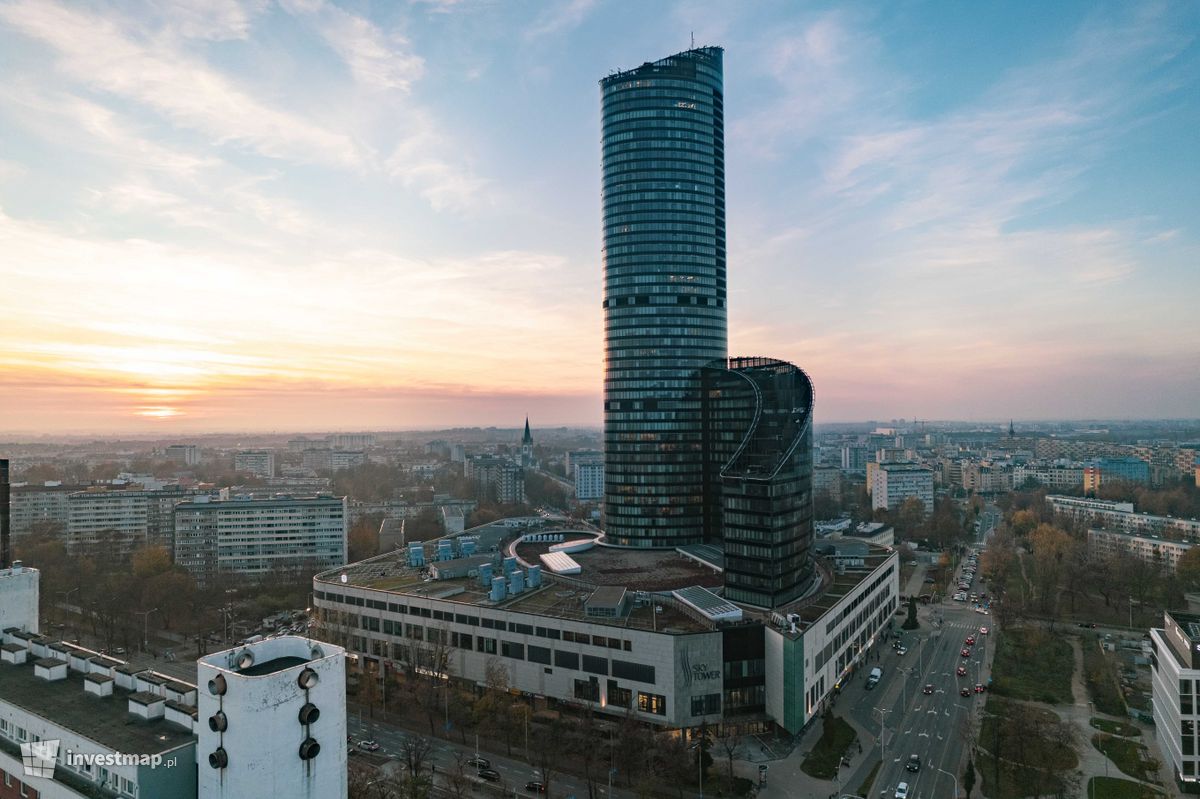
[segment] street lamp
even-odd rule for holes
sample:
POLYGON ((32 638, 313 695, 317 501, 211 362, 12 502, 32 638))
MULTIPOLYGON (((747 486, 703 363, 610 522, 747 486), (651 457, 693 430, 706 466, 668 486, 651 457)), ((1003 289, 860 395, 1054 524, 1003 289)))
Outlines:
POLYGON ((159 611, 155 608, 147 611, 134 611, 135 614, 143 615, 144 619, 143 653, 148 649, 148 618, 150 614, 159 611))
POLYGON ((702 748, 703 739, 690 747, 688 749, 698 749, 697 758, 698 763, 699 787, 699 799, 703 799, 703 758, 704 752, 702 748))
POLYGON ((959 795, 957 776, 940 768, 935 767, 937 771, 952 777, 952 779, 954 782, 954 792, 955 799, 958 799, 959 795))
POLYGON ((885 731, 884 726, 885 714, 892 712, 893 710, 876 707, 872 711, 880 713, 880 731, 881 761, 885 760, 885 740, 884 735, 885 731))

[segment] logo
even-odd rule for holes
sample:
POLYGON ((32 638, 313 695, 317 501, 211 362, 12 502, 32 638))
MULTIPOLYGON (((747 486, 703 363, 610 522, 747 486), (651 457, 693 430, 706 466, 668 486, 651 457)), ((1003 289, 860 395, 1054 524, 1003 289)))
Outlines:
POLYGON ((680 655, 680 664, 684 686, 690 688, 694 683, 720 679, 722 672, 718 669, 709 669, 708 664, 704 663, 692 664, 690 650, 682 649, 680 655))
POLYGON ((20 744, 24 775, 33 777, 53 778, 60 742, 56 739, 47 740, 20 744))

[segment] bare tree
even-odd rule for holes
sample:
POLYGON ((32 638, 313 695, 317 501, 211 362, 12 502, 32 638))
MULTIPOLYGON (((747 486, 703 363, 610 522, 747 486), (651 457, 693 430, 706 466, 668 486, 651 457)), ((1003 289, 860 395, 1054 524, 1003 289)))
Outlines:
POLYGON ((728 789, 732 792, 735 780, 734 773, 734 759, 738 749, 739 741, 738 737, 734 735, 730 732, 728 727, 725 727, 717 740, 721 752, 726 756, 727 762, 728 789))

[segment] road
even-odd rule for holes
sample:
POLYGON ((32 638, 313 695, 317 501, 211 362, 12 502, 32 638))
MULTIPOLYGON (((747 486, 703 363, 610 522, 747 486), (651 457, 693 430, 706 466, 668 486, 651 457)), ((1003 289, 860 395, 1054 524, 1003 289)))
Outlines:
MULTIPOLYGON (((871 731, 873 745, 878 749, 882 718, 883 762, 874 786, 879 795, 891 797, 898 783, 907 782, 910 799, 940 799, 954 796, 954 779, 960 777, 966 754, 966 742, 973 738, 978 713, 987 695, 974 693, 974 685, 988 683, 992 655, 991 636, 979 634, 980 627, 991 627, 991 616, 978 613, 964 603, 950 602, 921 609, 921 630, 901 633, 908 651, 901 656, 887 643, 883 644, 879 660, 867 663, 843 692, 837 712, 851 716, 862 728, 871 731), (882 668, 885 676, 874 690, 865 690, 865 676, 874 665, 882 668), (974 635, 976 642, 967 658, 960 656, 967 637, 974 635), (910 772, 905 766, 914 753, 920 759, 920 771, 910 772), (934 686, 932 695, 922 693, 926 684, 934 686), (968 697, 962 697, 959 690, 965 687, 972 691, 968 697), (960 664, 966 668, 966 676, 956 675, 960 664)), ((845 781, 845 788, 852 792, 866 775, 857 772, 845 781)), ((865 762, 874 762, 874 755, 865 762)))
MULTIPOLYGON (((416 734, 389 723, 352 713, 348 716, 348 733, 356 742, 365 738, 374 739, 381 747, 376 754, 403 761, 402 748, 404 737, 416 734)), ((496 795, 532 797, 537 795, 523 789, 526 783, 537 778, 534 768, 521 760, 482 751, 482 756, 490 761, 490 767, 500 773, 502 781, 489 784, 474 777, 475 769, 468 767, 466 772, 473 781, 492 786, 496 795)), ((474 746, 465 746, 442 739, 432 739, 425 736, 433 745, 433 753, 427 761, 436 767, 435 775, 445 775, 455 772, 459 752, 468 757, 476 755, 474 746)), ((586 782, 572 775, 551 774, 550 793, 540 796, 579 799, 588 796, 586 782)), ((614 788, 611 795, 617 799, 626 799, 633 796, 626 791, 614 788)), ((600 784, 597 789, 599 796, 608 796, 607 784, 600 784)))

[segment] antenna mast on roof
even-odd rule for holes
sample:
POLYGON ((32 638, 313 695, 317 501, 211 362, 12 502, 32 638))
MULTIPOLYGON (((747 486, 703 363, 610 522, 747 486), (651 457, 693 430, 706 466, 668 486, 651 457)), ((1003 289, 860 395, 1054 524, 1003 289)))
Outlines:
POLYGON ((695 45, 694 32, 693 30, 691 33, 691 49, 695 49, 695 45))

